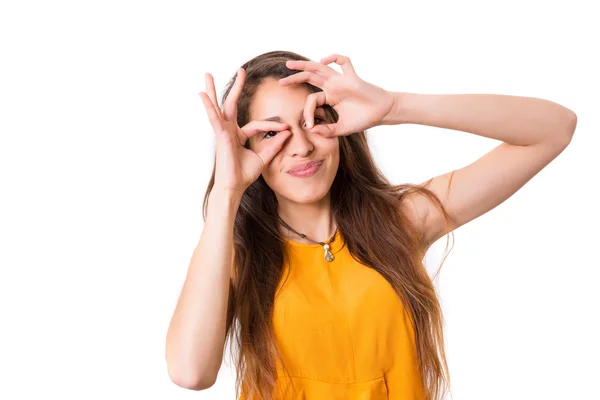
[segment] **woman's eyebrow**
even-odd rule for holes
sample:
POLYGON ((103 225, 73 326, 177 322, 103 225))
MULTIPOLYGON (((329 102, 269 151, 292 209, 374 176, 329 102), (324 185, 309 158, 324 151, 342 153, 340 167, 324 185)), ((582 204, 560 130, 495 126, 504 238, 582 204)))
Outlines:
MULTIPOLYGON (((262 121, 266 121, 283 122, 280 116, 273 116, 262 120, 262 121)), ((317 107, 315 110, 315 116, 318 109, 324 109, 321 107, 317 107)), ((303 111, 305 110, 301 110, 300 115, 301 116, 303 115, 303 111)))
POLYGON ((267 118, 262 121, 269 121, 282 122, 281 118, 278 116, 274 116, 267 118))

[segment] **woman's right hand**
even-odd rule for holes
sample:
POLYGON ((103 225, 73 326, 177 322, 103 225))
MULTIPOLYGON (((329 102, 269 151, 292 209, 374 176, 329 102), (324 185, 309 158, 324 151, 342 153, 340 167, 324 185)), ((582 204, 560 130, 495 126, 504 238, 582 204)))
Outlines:
POLYGON ((245 191, 261 174, 266 167, 280 150, 284 142, 291 134, 287 124, 270 121, 252 121, 240 128, 237 123, 237 104, 242 91, 246 76, 246 71, 239 67, 235 82, 223 106, 223 112, 219 107, 212 75, 208 73, 205 74, 207 93, 203 92, 199 93, 202 99, 216 138, 216 166, 214 188, 226 191, 241 196, 245 191), (278 130, 279 134, 269 139, 258 153, 244 147, 246 140, 259 133, 278 130))

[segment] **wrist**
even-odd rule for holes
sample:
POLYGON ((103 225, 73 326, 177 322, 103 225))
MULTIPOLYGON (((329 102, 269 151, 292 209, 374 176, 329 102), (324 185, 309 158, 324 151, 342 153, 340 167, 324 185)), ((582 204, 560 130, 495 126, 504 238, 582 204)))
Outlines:
POLYGON ((222 210, 226 210, 236 212, 241 200, 242 195, 235 192, 229 190, 213 189, 209 196, 209 208, 211 204, 215 207, 217 207, 222 210))
POLYGON ((390 92, 393 100, 391 109, 384 117, 382 120, 381 125, 393 125, 406 123, 405 115, 404 111, 405 107, 406 98, 409 93, 401 92, 390 92))

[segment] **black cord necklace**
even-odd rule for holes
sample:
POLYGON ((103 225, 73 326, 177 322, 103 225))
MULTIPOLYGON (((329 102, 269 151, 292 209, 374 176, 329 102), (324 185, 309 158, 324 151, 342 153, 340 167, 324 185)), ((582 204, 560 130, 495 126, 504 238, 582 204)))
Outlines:
POLYGON ((336 226, 336 230, 331 238, 327 243, 315 241, 306 237, 306 235, 298 232, 296 231, 286 223, 279 216, 279 221, 285 226, 289 229, 303 238, 304 238, 314 243, 320 244, 320 245, 324 247, 324 259, 329 262, 333 261, 335 258, 334 256, 329 249, 330 249, 330 244, 334 241, 335 235, 338 230, 336 226))

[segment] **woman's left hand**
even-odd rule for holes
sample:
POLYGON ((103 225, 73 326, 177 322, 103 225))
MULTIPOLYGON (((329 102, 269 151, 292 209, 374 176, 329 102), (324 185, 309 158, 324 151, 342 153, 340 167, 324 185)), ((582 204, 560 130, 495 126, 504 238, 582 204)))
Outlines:
POLYGON ((392 93, 365 81, 357 76, 348 57, 334 54, 322 59, 320 63, 300 60, 288 60, 285 65, 290 69, 303 71, 279 80, 280 84, 287 85, 307 82, 322 89, 323 91, 310 94, 307 99, 304 111, 304 116, 307 128, 311 128, 311 132, 317 132, 327 137, 344 136, 370 128, 381 124, 385 116, 390 113, 394 105, 394 98, 392 93), (339 115, 338 122, 331 124, 321 124, 312 126, 315 108, 325 104, 332 106, 339 115), (327 65, 333 62, 341 66, 343 74, 339 73, 327 65))

